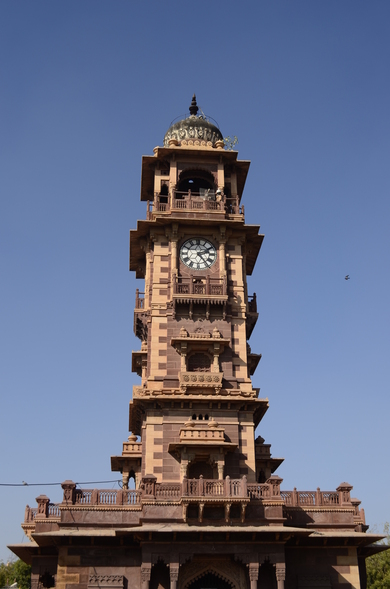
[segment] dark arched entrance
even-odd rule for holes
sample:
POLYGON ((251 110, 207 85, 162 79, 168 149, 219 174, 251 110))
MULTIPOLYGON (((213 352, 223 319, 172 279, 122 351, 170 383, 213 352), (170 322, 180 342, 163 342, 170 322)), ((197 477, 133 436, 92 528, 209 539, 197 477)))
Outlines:
POLYGON ((189 585, 188 584, 188 589, 232 589, 233 585, 229 583, 223 579, 212 573, 208 572, 199 578, 195 580, 189 585))
POLYGON ((259 569, 258 586, 264 589, 277 589, 277 584, 275 571, 275 567, 271 563, 267 562, 262 564, 259 569))

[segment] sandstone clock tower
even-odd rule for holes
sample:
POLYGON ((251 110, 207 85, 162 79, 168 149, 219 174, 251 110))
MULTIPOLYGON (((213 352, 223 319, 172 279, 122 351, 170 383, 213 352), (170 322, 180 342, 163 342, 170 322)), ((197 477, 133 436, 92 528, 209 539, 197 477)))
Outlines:
POLYGON ((352 486, 344 482, 332 491, 281 490, 282 479, 275 474, 283 459, 271 457, 270 445, 254 433, 268 408, 268 400, 261 398, 251 379, 262 356, 252 351, 248 343, 258 317, 256 295, 247 293, 247 276, 252 274, 263 240, 257 225, 247 224, 241 200, 250 163, 239 159, 236 151, 226 150, 220 128, 200 113, 194 95, 189 116, 169 126, 162 146, 142 159, 141 198, 146 204, 146 220, 139 220, 136 229, 130 232, 130 268, 141 282, 135 297, 134 329, 141 345, 132 354, 132 369, 139 377, 130 401, 130 435, 119 455, 111 457, 111 469, 122 474, 119 489, 82 489, 70 479, 62 483, 63 499, 55 504, 45 495, 37 496, 37 508, 26 507, 23 529, 32 542, 10 546, 15 554, 32 565, 32 589, 277 589, 365 589, 365 558, 381 549, 371 544, 381 537, 368 534, 360 501, 351 497, 352 486))
POLYGON ((245 224, 244 207, 240 202, 250 162, 237 160, 237 152, 225 150, 221 131, 209 120, 199 115, 195 95, 191 104, 189 117, 171 125, 164 138, 164 146, 155 148, 153 156, 142 157, 141 199, 147 203, 147 219, 138 222, 137 229, 130 232, 130 267, 144 283, 143 292, 137 290, 133 329, 141 341, 141 349, 132 354, 132 368, 141 378, 141 384, 134 387, 130 411, 130 430, 142 440, 137 457, 125 456, 114 459, 114 466, 122 470, 125 487, 131 475, 137 482, 146 477, 154 477, 157 483, 181 482, 185 479, 219 480, 244 478, 248 483, 265 482, 282 460, 270 459, 269 446, 256 450, 254 431, 268 407, 268 400, 259 398, 259 390, 253 388, 251 379, 261 356, 251 352, 248 341, 258 316, 255 295, 247 295, 247 276, 251 274, 263 240, 258 226, 245 224))

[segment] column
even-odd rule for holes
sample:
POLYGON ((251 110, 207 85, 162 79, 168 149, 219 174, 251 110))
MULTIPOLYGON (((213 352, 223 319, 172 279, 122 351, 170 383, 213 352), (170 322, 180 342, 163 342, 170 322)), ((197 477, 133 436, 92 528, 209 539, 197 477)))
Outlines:
POLYGON ((250 589, 257 589, 258 578, 259 570, 259 564, 257 563, 251 563, 250 562, 249 567, 250 589))
POLYGON ((285 563, 277 563, 276 566, 276 570, 277 588, 280 589, 284 589, 285 575, 285 563))
POLYGON ((170 573, 170 589, 177 589, 177 585, 179 572, 179 564, 177 563, 172 563, 169 565, 170 573))
POLYGON ((152 564, 148 563, 147 564, 143 563, 141 566, 141 588, 144 589, 149 589, 150 578, 151 574, 151 565, 152 564))
POLYGON ((146 265, 145 270, 145 283, 144 304, 144 308, 150 308, 150 303, 151 303, 150 299, 151 277, 151 261, 152 257, 151 250, 151 242, 148 240, 144 248, 145 254, 146 265))
POLYGON ((221 240, 219 243, 219 251, 220 271, 220 275, 222 279, 226 274, 226 268, 225 247, 225 240, 221 240))
POLYGON ((129 477, 129 472, 123 471, 122 476, 122 485, 124 490, 126 490, 128 489, 129 477))

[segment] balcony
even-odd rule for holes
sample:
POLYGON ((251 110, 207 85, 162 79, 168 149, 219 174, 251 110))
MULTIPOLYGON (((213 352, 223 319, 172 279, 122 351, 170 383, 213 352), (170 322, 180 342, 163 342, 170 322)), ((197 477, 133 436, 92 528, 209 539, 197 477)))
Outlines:
POLYGON ((180 388, 182 392, 187 392, 188 389, 193 388, 203 388, 214 389, 214 393, 217 394, 222 387, 223 372, 179 372, 179 378, 180 388))
POLYGON ((190 276, 192 277, 174 277, 173 288, 173 297, 177 302, 186 303, 192 302, 197 303, 205 303, 222 304, 227 301, 227 281, 223 278, 214 278, 207 275, 205 278, 190 276))
POLYGON ((247 310, 246 331, 246 337, 248 341, 258 320, 259 315, 257 311, 257 301, 256 292, 252 296, 248 296, 247 310))
POLYGON ((351 486, 344 482, 334 491, 296 491, 281 491, 280 487, 282 479, 273 475, 264 483, 248 483, 245 475, 239 479, 234 479, 227 476, 223 479, 189 479, 184 477, 182 482, 158 482, 155 476, 150 475, 143 478, 138 490, 77 489, 76 484, 71 481, 66 481, 62 484, 64 495, 62 503, 52 504, 47 496, 42 495, 37 498, 38 508, 27 507, 22 527, 30 537, 36 530, 36 525, 49 524, 58 528, 62 522, 82 525, 85 521, 85 512, 88 511, 88 526, 102 516, 95 512, 112 510, 113 514, 118 514, 119 526, 124 516, 119 514, 124 511, 132 513, 132 525, 137 525, 138 519, 143 517, 144 506, 150 516, 155 508, 161 519, 161 506, 169 506, 176 521, 186 522, 195 518, 200 523, 207 520, 209 514, 215 524, 220 523, 243 523, 248 510, 250 520, 267 524, 274 524, 312 529, 339 529, 362 532, 366 530, 364 514, 364 510, 359 508, 360 500, 350 498, 351 486))
POLYGON ((142 341, 146 341, 147 337, 147 325, 148 311, 145 311, 145 293, 138 290, 140 289, 136 289, 136 295, 134 315, 134 334, 142 341))
POLYGON ((244 222, 244 206, 240 205, 238 196, 228 198, 222 194, 215 194, 214 191, 204 191, 200 193, 174 191, 171 196, 167 196, 156 193, 153 202, 147 201, 147 220, 151 220, 158 216, 165 216, 169 215, 182 216, 187 216, 192 213, 202 213, 210 217, 217 219, 238 219, 244 222))

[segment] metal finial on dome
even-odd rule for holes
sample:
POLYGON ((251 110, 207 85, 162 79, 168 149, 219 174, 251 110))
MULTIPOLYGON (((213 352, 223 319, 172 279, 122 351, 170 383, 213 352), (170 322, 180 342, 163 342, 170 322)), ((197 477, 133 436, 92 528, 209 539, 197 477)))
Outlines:
POLYGON ((192 98, 191 104, 189 108, 190 114, 191 115, 195 117, 199 109, 198 108, 196 99, 196 95, 194 94, 192 98))

